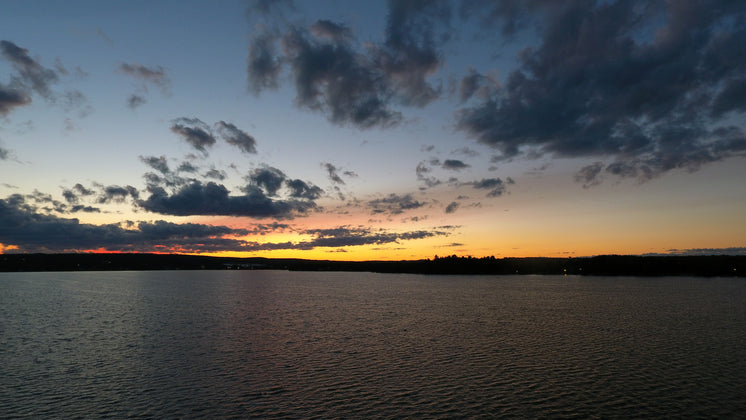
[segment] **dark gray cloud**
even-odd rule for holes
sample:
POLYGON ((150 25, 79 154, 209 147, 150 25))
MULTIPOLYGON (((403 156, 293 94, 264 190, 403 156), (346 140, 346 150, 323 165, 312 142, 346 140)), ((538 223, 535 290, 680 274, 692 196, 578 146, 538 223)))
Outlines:
POLYGON ((78 183, 71 188, 64 188, 62 193, 63 197, 69 203, 73 204, 77 204, 81 197, 91 196, 95 195, 95 191, 91 189, 85 188, 82 184, 78 183))
POLYGON ((746 42, 746 3, 722 1, 676 2, 621 1, 595 2, 578 0, 562 2, 544 1, 514 2, 469 2, 470 13, 478 12, 485 17, 484 23, 501 26, 506 35, 522 29, 527 20, 536 20, 540 44, 520 51, 518 68, 509 73, 504 83, 483 99, 474 95, 478 73, 472 71, 464 83, 462 99, 478 102, 457 111, 457 128, 481 142, 497 149, 505 159, 524 154, 531 156, 586 157, 593 156, 611 160, 598 169, 595 164, 582 170, 577 179, 589 186, 602 174, 647 180, 673 169, 697 170, 702 165, 732 156, 744 156, 746 137, 741 126, 733 126, 728 117, 743 113, 746 96, 746 57, 741 46, 746 42))
POLYGON ((264 191, 270 196, 276 196, 280 189, 285 189, 290 197, 296 199, 310 200, 311 201, 319 198, 323 192, 320 188, 314 185, 298 179, 290 179, 280 170, 276 168, 268 166, 263 167, 252 170, 246 178, 249 183, 245 190, 249 191, 255 188, 259 188, 264 191))
POLYGON ((424 206, 426 203, 415 200, 411 194, 400 195, 392 193, 385 197, 368 201, 368 206, 370 207, 373 214, 389 214, 391 215, 400 214, 406 211, 416 209, 424 206))
POLYGON ((165 156, 161 156, 157 157, 153 156, 139 156, 140 160, 148 166, 154 169, 163 174, 167 174, 170 173, 170 168, 169 168, 167 160, 165 156))
POLYGON ((55 83, 59 80, 59 76, 57 72, 51 69, 47 69, 35 60, 30 57, 27 49, 18 46, 14 43, 3 39, 0 43, 0 52, 4 58, 8 61, 18 73, 18 77, 13 77, 12 81, 39 94, 39 95, 48 99, 53 99, 53 94, 51 90, 50 85, 55 83))
POLYGON ((334 165, 330 163, 323 163, 322 165, 327 171, 329 178, 333 183, 345 185, 345 183, 343 179, 339 176, 338 172, 338 168, 334 165))
POLYGON ((275 16, 281 16, 285 13, 295 10, 295 5, 293 0, 250 0, 248 10, 250 14, 256 13, 264 17, 275 16))
POLYGON ((122 203, 129 197, 136 201, 139 197, 139 191, 135 187, 128 185, 126 186, 110 185, 101 188, 101 192, 98 197, 97 202, 100 204, 115 202, 116 203, 122 203))
POLYGON ((288 179, 284 181, 286 186, 290 191, 290 197, 308 200, 315 200, 321 197, 323 190, 319 187, 305 182, 299 179, 288 179))
POLYGON ((265 31, 260 31, 253 39, 250 45, 247 67, 248 81, 248 89, 255 94, 259 94, 263 89, 276 89, 278 86, 278 78, 282 70, 282 57, 278 56, 276 44, 277 40, 277 36, 265 31))
POLYGON ((121 72, 141 81, 145 83, 149 83, 159 87, 164 94, 168 94, 170 89, 170 79, 163 68, 160 66, 155 66, 149 67, 136 63, 122 63, 119 68, 121 72))
POLYGON ((315 236, 312 240, 299 242, 265 243, 254 242, 246 245, 251 251, 266 250, 277 250, 286 249, 309 250, 316 248, 334 248, 367 245, 379 245, 395 243, 405 240, 415 240, 441 236, 447 236, 451 233, 442 229, 408 231, 406 232, 393 232, 382 230, 373 230, 368 228, 358 227, 342 226, 337 228, 323 229, 313 229, 301 232, 302 233, 315 236))
POLYGON ((244 195, 230 195, 230 191, 223 185, 212 182, 204 183, 198 180, 193 180, 187 184, 173 188, 169 192, 163 186, 155 185, 148 185, 149 196, 145 199, 137 201, 137 205, 144 209, 155 213, 184 216, 191 215, 208 215, 243 216, 259 218, 272 217, 282 219, 292 218, 317 208, 313 200, 292 198, 282 199, 273 197, 266 191, 267 185, 271 188, 275 188, 273 184, 248 185, 242 189, 244 195))
POLYGON ((310 26, 310 31, 316 38, 325 38, 334 42, 343 42, 352 39, 352 33, 350 29, 344 25, 327 20, 319 20, 310 26))
POLYGON ((475 69, 470 68, 467 75, 462 77, 458 86, 458 94, 460 102, 464 103, 473 97, 484 99, 488 98, 496 94, 499 88, 499 84, 497 80, 492 77, 478 73, 475 69))
POLYGON ((440 67, 442 60, 439 48, 449 35, 449 24, 451 16, 451 6, 447 0, 422 0, 418 1, 400 0, 389 0, 385 42, 373 52, 375 62, 405 105, 423 106, 438 98, 440 94, 440 88, 432 85, 427 79, 440 67))
POLYGON ((31 103, 31 99, 27 94, 22 91, 4 86, 0 83, 0 116, 6 116, 15 108, 23 106, 31 103))
POLYGON ((342 125, 349 124, 364 128, 376 126, 386 126, 398 123, 401 118, 399 113, 391 109, 388 102, 393 93, 377 71, 370 64, 367 58, 356 52, 352 43, 343 41, 331 42, 323 38, 315 38, 306 31, 299 28, 293 28, 282 37, 282 51, 294 77, 295 83, 297 105, 311 110, 323 112, 331 122, 342 125))
POLYGON ((208 179, 212 179, 221 181, 226 179, 227 175, 225 171, 214 168, 212 168, 203 174, 204 178, 208 179))
POLYGON ((445 209, 445 213, 449 214, 453 213, 458 209, 460 205, 458 202, 454 201, 447 205, 445 209))
POLYGON ((432 168, 429 167, 426 162, 423 161, 418 163, 415 171, 418 180, 425 183, 426 188, 431 188, 441 184, 442 182, 437 178, 428 174, 432 173, 432 168))
POLYGON ((746 247, 730 247, 726 248, 704 248, 682 249, 671 249, 665 254, 654 254, 657 255, 684 255, 688 256, 709 255, 746 255, 746 247))
POLYGON ((147 103, 146 95, 148 92, 148 86, 153 85, 157 87, 163 95, 170 96, 170 91, 171 81, 164 69, 160 66, 155 66, 149 67, 136 63, 122 63, 119 68, 120 72, 129 76, 141 82, 139 88, 140 93, 133 93, 127 99, 127 105, 130 109, 134 109, 147 103))
POLYGON ((257 153, 256 148, 256 140, 252 136, 230 123, 227 123, 223 121, 219 121, 215 125, 222 138, 228 143, 237 147, 245 153, 252 154, 257 153))
POLYGON ((601 162, 595 162, 592 164, 585 166, 575 174, 575 181, 583 184, 583 188, 588 188, 597 185, 601 182, 599 175, 602 171, 605 165, 601 162))
POLYGON ((470 167, 471 166, 467 164, 460 160, 450 159, 446 159, 445 161, 444 159, 442 166, 444 169, 451 170, 460 170, 465 169, 470 167))
POLYGON ((216 139, 208 125, 196 118, 180 118, 172 121, 171 131, 178 135, 195 149, 206 155, 208 154, 207 148, 211 147, 216 143, 216 139))
MULTIPOLYGON (((141 252, 163 251, 182 252, 213 252, 227 250, 240 250, 249 243, 234 237, 248 234, 250 230, 190 223, 178 224, 162 221, 131 223, 128 229, 119 224, 94 225, 83 223, 73 218, 62 218, 54 215, 44 214, 38 206, 23 196, 16 194, 0 200, 0 235, 4 244, 18 246, 17 252, 70 252, 103 249, 110 251, 141 252)), ((86 207, 81 207, 80 211, 90 211, 86 207)), ((272 229, 269 225, 264 229, 272 229)))
POLYGON ((28 208, 44 213, 49 214, 55 213, 60 214, 66 214, 80 212, 100 212, 100 208, 79 204, 78 205, 79 197, 88 194, 93 194, 93 192, 87 190, 78 183, 73 189, 63 190, 63 196, 66 202, 62 202, 55 199, 49 194, 42 193, 36 190, 32 193, 23 195, 19 194, 12 195, 14 202, 21 203, 28 208))
POLYGON ((128 97, 127 102, 128 107, 132 109, 136 109, 138 107, 147 103, 147 100, 141 95, 135 94, 133 94, 128 97))
POLYGON ((511 178, 507 178, 507 181, 504 181, 500 178, 487 178, 479 181, 475 181, 470 183, 466 183, 465 185, 470 185, 476 189, 490 190, 487 194, 488 197, 496 197, 500 196, 505 193, 507 189, 506 185, 514 183, 511 178))
POLYGON ((442 64, 441 44, 447 39, 451 8, 447 1, 392 1, 387 4, 389 9, 383 43, 360 45, 347 25, 329 20, 318 20, 306 28, 299 26, 286 27, 281 34, 268 30, 259 33, 252 42, 249 50, 248 69, 249 89, 257 93, 264 89, 276 88, 279 75, 284 68, 288 68, 295 82, 297 106, 314 111, 324 113, 331 122, 341 125, 350 124, 359 128, 386 127, 398 124, 403 116, 394 106, 425 106, 439 97, 442 89, 430 80, 442 64), (281 53, 277 52, 277 43, 281 45, 281 53))
MULTIPOLYGON (((218 138, 211 127, 197 118, 179 118, 172 121, 171 131, 178 135, 195 149, 201 152, 204 156, 208 156, 208 149, 215 145, 218 138)), ((214 127, 220 137, 227 143, 237 147, 244 153, 252 154, 256 154, 256 140, 250 135, 233 124, 224 121, 220 121, 214 124, 214 127)))
POLYGON ((180 163, 177 169, 177 171, 190 173, 194 173, 198 171, 198 167, 188 161, 183 161, 185 162, 180 163))
POLYGON ((287 177, 282 171, 276 168, 268 166, 257 168, 251 171, 247 178, 251 186, 257 186, 263 189, 271 196, 276 195, 278 190, 282 187, 287 177))

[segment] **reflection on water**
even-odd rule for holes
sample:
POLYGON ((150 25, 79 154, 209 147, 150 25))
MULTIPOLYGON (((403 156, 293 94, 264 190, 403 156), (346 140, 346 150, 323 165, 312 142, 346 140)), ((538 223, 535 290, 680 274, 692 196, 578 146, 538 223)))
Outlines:
POLYGON ((734 417, 746 412, 746 283, 745 279, 552 277, 548 276, 471 277, 265 271, 0 273, 0 418, 92 416, 133 417, 323 417, 398 416, 451 417, 493 415, 524 417, 734 417))

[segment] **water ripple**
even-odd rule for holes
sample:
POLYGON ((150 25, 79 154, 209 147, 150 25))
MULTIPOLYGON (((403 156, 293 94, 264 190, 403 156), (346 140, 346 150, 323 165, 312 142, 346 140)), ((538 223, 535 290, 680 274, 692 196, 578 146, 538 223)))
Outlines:
POLYGON ((85 417, 144 418, 329 418, 342 417, 511 418, 604 418, 737 417, 746 411, 746 285, 743 279, 672 279, 533 277, 433 277, 355 273, 268 272, 0 273, 0 418, 64 418, 85 417))

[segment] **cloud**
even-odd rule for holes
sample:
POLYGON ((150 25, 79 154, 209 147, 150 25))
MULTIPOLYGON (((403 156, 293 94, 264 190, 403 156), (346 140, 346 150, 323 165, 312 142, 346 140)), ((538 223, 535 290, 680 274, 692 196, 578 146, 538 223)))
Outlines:
POLYGON ((375 69, 371 67, 367 58, 356 52, 350 42, 344 41, 330 42, 326 39, 312 37, 305 29, 293 28, 282 37, 281 42, 284 59, 288 62, 295 81, 296 95, 296 104, 307 109, 324 113, 331 122, 341 125, 350 124, 363 128, 395 125, 401 120, 401 115, 389 107, 388 98, 392 93, 375 69))
MULTIPOLYGON (((211 127, 197 118, 179 118, 172 121, 171 131, 179 136, 196 150, 200 151, 204 156, 208 156, 208 149, 216 144, 218 138, 214 133, 211 127)), ((214 124, 214 127, 220 137, 227 143, 237 147, 243 152, 249 154, 256 154, 256 140, 250 135, 233 124, 224 121, 220 121, 214 124)))
POLYGON ((295 5, 293 0, 249 0, 249 13, 256 13, 266 17, 277 15, 283 16, 283 13, 295 10, 295 5))
POLYGON ((446 206, 445 211, 446 214, 450 214, 455 212, 458 208, 461 205, 457 202, 453 201, 446 206))
POLYGON ((421 202, 414 199, 411 194, 400 195, 392 193, 388 197, 376 199, 368 201, 368 205, 371 209, 373 214, 381 214, 381 213, 393 215, 402 213, 405 211, 416 209, 424 206, 426 203, 421 202))
POLYGON ((207 148, 211 147, 216 143, 216 139, 212 133, 210 127, 200 120, 196 118, 180 118, 172 121, 171 131, 179 136, 196 150, 201 152, 206 156, 208 153, 207 148))
POLYGON ((746 247, 730 247, 726 248, 704 248, 682 249, 671 249, 665 254, 648 254, 651 255, 675 255, 688 256, 711 255, 746 255, 746 247))
POLYGON ((263 31, 257 34, 253 39, 250 45, 247 65, 248 83, 249 90, 255 94, 259 94, 263 89, 277 89, 278 85, 278 77, 282 70, 282 58, 277 56, 277 50, 276 45, 277 37, 270 33, 263 31))
POLYGON ((170 88, 170 79, 167 75, 164 69, 160 66, 147 67, 136 63, 122 63, 119 68, 119 71, 132 77, 139 80, 144 83, 149 83, 159 87, 164 94, 169 94, 170 88))
POLYGON ((195 165, 190 162, 186 161, 180 163, 177 169, 177 171, 181 172, 194 173, 199 169, 195 165))
MULTIPOLYGON (((612 161, 604 164, 604 173, 646 181, 678 167, 692 171, 708 163, 744 154, 746 139, 742 126, 731 126, 726 117, 733 112, 743 112, 743 84, 746 79, 746 56, 735 52, 746 39, 746 22, 743 18, 744 7, 741 3, 716 1, 655 3, 630 1, 576 2, 510 2, 511 7, 493 8, 492 23, 515 29, 521 26, 516 20, 528 16, 539 21, 540 45, 520 51, 518 68, 511 72, 502 86, 488 97, 457 112, 457 127, 479 141, 500 151, 504 159, 525 154, 537 156, 548 154, 559 157, 603 157, 612 161)), ((594 184, 587 169, 579 178, 587 185, 594 184)))
POLYGON ((92 190, 85 187, 82 184, 78 183, 71 188, 67 189, 63 189, 62 195, 68 203, 77 204, 81 197, 91 196, 95 194, 95 191, 92 190))
POLYGON ((500 178, 486 178, 479 181, 475 181, 470 183, 466 183, 465 185, 471 185, 473 188, 478 189, 490 190, 487 195, 489 197, 498 197, 505 193, 507 188, 505 184, 511 184, 515 182, 509 177, 505 182, 500 178))
POLYGON ((451 235, 447 231, 438 229, 430 230, 419 230, 403 232, 392 232, 384 230, 375 231, 368 228, 344 226, 327 229, 309 229, 300 233, 315 236, 310 241, 271 243, 261 243, 255 242, 248 244, 247 248, 253 251, 266 250, 281 250, 286 249, 309 250, 316 248, 333 248, 368 245, 379 245, 399 242, 405 240, 414 240, 451 235))
POLYGON ((575 181, 583 184, 583 188, 588 188, 600 184, 601 180, 599 179, 599 175, 604 167, 603 162, 594 162, 593 164, 587 165, 582 168, 575 175, 575 181))
POLYGON ((443 162, 442 166, 444 169, 451 170, 456 170, 456 171, 468 168, 471 166, 467 164, 460 160, 451 159, 447 159, 443 162))
POLYGON ((320 198, 323 192, 322 189, 314 185, 305 182, 299 179, 285 180, 285 184, 290 191, 290 197, 308 200, 314 200, 320 198))
MULTIPOLYGON (((423 161, 419 162, 415 170, 416 174, 418 180, 425 183, 426 188, 431 188, 441 184, 442 182, 437 178, 433 176, 428 176, 433 170, 423 161)), ((435 162, 431 161, 431 163, 439 164, 439 161, 435 162)))
POLYGON ((246 154, 256 154, 256 140, 252 136, 236 127, 235 125, 223 121, 219 121, 215 125, 222 138, 228 143, 237 147, 246 154))
POLYGON ((498 82, 495 78, 478 73, 475 69, 469 67, 467 76, 463 76, 458 85, 458 94, 460 102, 463 103, 474 97, 485 99, 495 95, 500 87, 498 82))
POLYGON ((315 201, 308 199, 298 199, 293 197, 286 199, 272 198, 262 187, 275 188, 274 184, 248 185, 243 188, 244 195, 230 195, 230 191, 224 186, 211 181, 204 183, 198 180, 193 180, 185 185, 176 187, 170 192, 158 185, 148 185, 149 196, 145 199, 137 201, 137 205, 145 210, 156 213, 182 216, 199 215, 245 216, 259 218, 271 217, 283 219, 290 218, 304 214, 316 208, 315 201))
POLYGON ((16 89, 12 89, 1 84, 0 85, 0 116, 6 116, 15 108, 27 105, 31 103, 31 99, 28 95, 21 91, 16 89))
POLYGON ((170 173, 170 168, 169 168, 167 160, 165 156, 158 156, 160 157, 151 156, 145 157, 140 155, 139 159, 145 164, 163 174, 167 174, 170 173))
POLYGON ((131 197, 135 200, 139 199, 139 191, 135 187, 128 185, 127 186, 109 185, 101 188, 101 192, 98 198, 97 202, 101 204, 110 203, 110 202, 121 203, 125 201, 127 197, 131 197))
POLYGON ((251 186, 257 186, 263 189, 271 196, 276 195, 278 190, 280 189, 287 178, 285 174, 280 170, 274 167, 264 166, 266 167, 257 168, 251 171, 247 178, 251 186))
POLYGON ((148 92, 148 85, 153 85, 159 88, 159 89, 164 96, 170 96, 171 81, 164 69, 160 66, 155 66, 149 67, 136 63, 122 63, 119 67, 119 72, 127 75, 141 82, 139 87, 140 93, 133 93, 127 99, 127 106, 133 110, 147 103, 146 95, 148 92))
MULTIPOLYGON (((38 207, 20 195, 16 194, 0 200, 0 235, 3 239, 3 245, 17 252, 72 252, 103 249, 108 251, 141 252, 163 251, 196 253, 226 251, 258 251, 262 250, 332 248, 367 245, 377 245, 451 235, 447 226, 424 230, 397 232, 345 226, 327 229, 310 229, 298 233, 314 236, 310 241, 271 243, 262 243, 237 239, 241 236, 287 230, 289 226, 281 223, 259 224, 247 229, 235 229, 227 227, 192 223, 179 224, 160 220, 155 221, 97 225, 82 223, 77 219, 67 218, 41 213, 38 207)), ((46 196, 39 193, 37 199, 44 201, 46 196)))
POLYGON ((327 20, 319 20, 310 26, 310 31, 316 38, 325 38, 334 42, 343 42, 352 39, 352 33, 350 29, 344 25, 327 20))
POLYGON ((329 178, 333 183, 338 184, 345 185, 345 183, 343 179, 338 175, 338 168, 334 165, 330 163, 323 163, 322 165, 327 171, 329 178))
POLYGON ((296 103, 299 107, 325 114, 332 123, 340 125, 352 125, 359 128, 388 127, 401 123, 402 115, 394 106, 409 106, 422 107, 439 98, 442 89, 430 80, 442 64, 442 55, 439 48, 447 37, 451 10, 447 1, 390 1, 383 43, 357 43, 350 28, 341 23, 320 19, 306 28, 300 25, 286 26, 283 33, 268 30, 260 31, 251 42, 247 69, 250 90, 257 93, 265 89, 277 89, 279 74, 287 67, 295 83, 296 103))
POLYGON ((225 171, 216 169, 217 168, 212 168, 203 174, 204 178, 208 179, 212 179, 221 181, 226 179, 227 175, 225 171))
POLYGON ((19 76, 12 79, 17 83, 32 90, 41 96, 49 99, 53 99, 53 94, 49 85, 56 83, 59 79, 58 73, 51 69, 46 68, 30 57, 27 49, 18 46, 12 42, 3 39, 0 43, 0 52, 5 59, 10 62, 14 69, 18 72, 19 76))
POLYGON ((133 94, 128 97, 127 102, 128 107, 134 110, 138 107, 147 103, 147 101, 142 95, 134 94, 133 94))
POLYGON ((0 200, 0 237, 5 245, 17 246, 16 252, 71 252, 101 249, 112 251, 139 252, 148 252, 168 250, 175 252, 214 252, 228 250, 239 250, 248 243, 233 237, 249 234, 249 230, 191 223, 179 224, 163 221, 129 223, 130 228, 125 228, 118 224, 97 225, 82 223, 77 219, 62 218, 57 216, 41 213, 36 205, 28 202, 23 196, 16 194, 0 200))

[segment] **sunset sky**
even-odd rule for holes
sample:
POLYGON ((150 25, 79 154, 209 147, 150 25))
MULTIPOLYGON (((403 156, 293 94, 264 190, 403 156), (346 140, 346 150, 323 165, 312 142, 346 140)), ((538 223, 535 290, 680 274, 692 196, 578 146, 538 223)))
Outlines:
POLYGON ((0 29, 0 252, 167 252, 344 260, 400 260, 447 255, 511 257, 617 254, 746 254, 746 2, 718 1, 353 1, 30 1, 3 2, 0 29))

